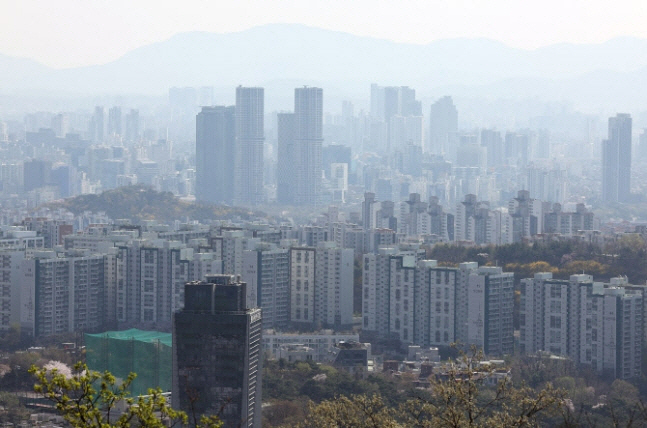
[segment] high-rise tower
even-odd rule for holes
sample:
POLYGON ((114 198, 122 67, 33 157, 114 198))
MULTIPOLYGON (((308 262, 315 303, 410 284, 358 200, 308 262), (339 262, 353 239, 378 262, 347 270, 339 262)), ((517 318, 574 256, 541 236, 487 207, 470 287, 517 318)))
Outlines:
POLYGON ((256 87, 245 87, 239 86, 236 90, 236 144, 234 204, 247 204, 256 205, 262 203, 264 199, 263 176, 264 167, 263 160, 264 128, 264 89, 256 87))
POLYGON ((322 132, 323 122, 323 92, 321 88, 311 87, 295 88, 295 126, 294 131, 295 143, 294 152, 295 156, 293 167, 296 173, 294 201, 296 205, 316 205, 321 191, 322 157, 322 148, 323 136, 322 132))
POLYGON ((229 275, 208 275, 206 280, 187 283, 185 287, 185 304, 183 309, 175 313, 173 323, 173 371, 172 396, 173 406, 190 414, 203 415, 219 415, 226 427, 261 428, 261 394, 262 372, 260 355, 261 347, 261 308, 248 309, 246 299, 246 283, 234 281, 234 277, 229 275))
POLYGON ((295 186, 296 172, 294 168, 295 154, 294 150, 295 140, 295 113, 278 113, 277 118, 278 131, 277 138, 278 153, 277 154, 277 169, 276 173, 277 179, 277 202, 284 204, 294 204, 295 196, 295 186))
POLYGON ((103 106, 96 106, 94 113, 91 120, 90 131, 91 137, 94 142, 103 142, 104 138, 104 120, 105 112, 103 106))
POLYGON ((450 159, 454 159, 450 152, 455 147, 450 147, 451 138, 458 132, 458 113, 450 96, 446 96, 441 98, 431 105, 429 118, 430 118, 429 144, 428 151, 434 154, 450 154, 450 159))
POLYGON ((123 137, 122 122, 122 114, 121 107, 115 106, 110 108, 108 114, 108 122, 107 131, 108 137, 123 137))
POLYGON ((196 116, 196 200, 215 203, 232 203, 234 195, 235 151, 235 107, 216 106, 214 107, 203 107, 201 112, 196 116))
POLYGON ((602 142, 602 200, 606 202, 627 202, 630 197, 631 157, 632 141, 631 143, 632 129, 632 117, 628 114, 617 114, 616 117, 609 118, 608 127, 608 139, 602 142))

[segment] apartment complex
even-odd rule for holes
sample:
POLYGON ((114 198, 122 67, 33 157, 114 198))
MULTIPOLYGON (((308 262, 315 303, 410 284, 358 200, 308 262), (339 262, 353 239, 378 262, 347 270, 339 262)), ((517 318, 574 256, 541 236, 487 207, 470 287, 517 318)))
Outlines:
POLYGON ((520 321, 520 348, 522 352, 531 353, 546 351, 571 358, 576 363, 589 366, 594 370, 617 378, 628 379, 640 376, 644 333, 644 287, 633 286, 627 283, 626 278, 612 278, 609 283, 594 282, 592 276, 583 274, 573 275, 567 280, 555 280, 550 273, 537 273, 533 278, 521 280, 520 321))

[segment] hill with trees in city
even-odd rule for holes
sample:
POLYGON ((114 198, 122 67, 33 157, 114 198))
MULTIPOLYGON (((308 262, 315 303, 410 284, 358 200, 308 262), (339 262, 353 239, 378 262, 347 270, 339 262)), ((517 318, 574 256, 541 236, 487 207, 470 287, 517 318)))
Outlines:
POLYGON ((163 222, 171 222, 178 219, 193 220, 208 222, 218 219, 248 219, 256 217, 264 217, 263 213, 256 212, 243 208, 209 204, 179 199, 170 192, 158 192, 148 187, 140 185, 135 185, 108 190, 98 194, 86 194, 49 204, 49 208, 64 208, 76 215, 80 214, 86 211, 97 212, 105 212, 111 219, 128 219, 134 222, 139 222, 143 220, 155 220, 163 222))

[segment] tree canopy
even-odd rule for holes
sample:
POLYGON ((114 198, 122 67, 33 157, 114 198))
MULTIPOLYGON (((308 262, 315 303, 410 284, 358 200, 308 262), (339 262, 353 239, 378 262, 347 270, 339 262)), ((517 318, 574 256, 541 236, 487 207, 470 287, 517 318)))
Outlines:
POLYGON ((130 397, 128 391, 129 386, 136 376, 133 372, 119 386, 114 375, 108 372, 101 373, 90 370, 84 363, 76 363, 70 376, 55 369, 39 368, 33 365, 29 371, 37 378, 34 390, 52 402, 63 417, 74 428, 123 428, 134 426, 157 428, 172 426, 193 426, 197 428, 219 428, 223 425, 217 416, 189 417, 186 413, 171 408, 161 390, 149 390, 148 396, 130 397), (125 409, 121 412, 117 411, 117 406, 125 404, 125 409))

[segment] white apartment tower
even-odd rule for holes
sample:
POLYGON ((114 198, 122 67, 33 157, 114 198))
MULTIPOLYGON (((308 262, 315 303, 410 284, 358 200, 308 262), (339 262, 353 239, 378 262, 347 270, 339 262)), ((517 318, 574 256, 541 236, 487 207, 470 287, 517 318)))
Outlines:
POLYGON ((264 135, 264 89, 257 87, 245 87, 239 86, 236 90, 235 122, 236 130, 234 197, 234 204, 239 205, 258 205, 264 201, 263 173, 264 169, 263 155, 264 135))
POLYGON ((609 283, 594 282, 592 276, 583 274, 571 276, 569 280, 554 280, 551 273, 537 273, 534 277, 521 280, 520 325, 520 347, 522 352, 530 353, 545 351, 571 358, 576 363, 588 366, 600 373, 605 373, 617 378, 628 379, 640 376, 644 333, 644 287, 630 286, 624 278, 612 278, 609 283))

